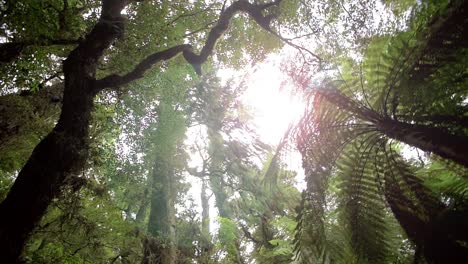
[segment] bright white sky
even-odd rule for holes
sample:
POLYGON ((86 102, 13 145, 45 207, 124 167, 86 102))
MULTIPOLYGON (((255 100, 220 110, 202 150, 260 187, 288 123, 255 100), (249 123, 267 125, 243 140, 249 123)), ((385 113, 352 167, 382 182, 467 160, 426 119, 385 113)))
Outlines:
POLYGON ((248 88, 243 98, 244 103, 251 106, 253 109, 254 123, 258 129, 258 133, 265 142, 271 144, 277 144, 282 137, 290 123, 297 120, 300 116, 304 108, 304 105, 299 98, 291 95, 289 89, 280 89, 281 83, 284 77, 278 66, 279 62, 273 58, 268 61, 259 65, 254 68, 254 72, 250 77, 248 84, 248 88))
MULTIPOLYGON (((272 145, 276 145, 282 137, 290 123, 297 120, 301 115, 304 108, 304 105, 298 96, 294 96, 290 93, 288 88, 281 89, 281 85, 282 81, 285 77, 279 67, 281 56, 276 54, 269 57, 266 61, 261 63, 245 71, 250 73, 246 81, 247 87, 246 93, 242 96, 242 100, 250 109, 253 116, 253 123, 256 127, 258 133, 264 142, 272 145)), ((218 74, 221 79, 227 79, 239 74, 231 69, 220 70, 218 74)))

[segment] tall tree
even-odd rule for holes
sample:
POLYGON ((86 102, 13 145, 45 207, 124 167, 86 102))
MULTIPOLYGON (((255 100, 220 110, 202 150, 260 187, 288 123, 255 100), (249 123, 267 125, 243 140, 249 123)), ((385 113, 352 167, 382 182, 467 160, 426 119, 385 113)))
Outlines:
POLYGON ((177 191, 176 178, 177 152, 181 144, 185 134, 186 121, 183 114, 175 102, 167 98, 162 98, 158 106, 159 120, 154 139, 155 143, 153 147, 155 148, 153 171, 150 176, 151 192, 151 198, 150 213, 148 221, 148 232, 150 236, 146 239, 145 244, 143 263, 156 263, 169 264, 176 263, 176 253, 175 228, 176 224, 175 213, 175 200, 177 191))
POLYGON ((75 177, 80 174, 85 164, 89 142, 89 123, 95 96, 104 89, 120 87, 142 77, 147 70, 157 63, 170 59, 183 52, 185 58, 199 73, 201 64, 205 62, 213 50, 216 42, 227 29, 231 19, 236 13, 243 12, 247 14, 266 30, 271 32, 270 23, 273 17, 265 15, 261 12, 279 5, 280 1, 263 4, 251 4, 245 1, 238 1, 227 7, 222 11, 217 21, 210 31, 205 44, 198 55, 194 53, 191 45, 185 44, 177 45, 152 54, 137 64, 134 69, 123 75, 112 74, 101 79, 95 78, 100 59, 118 37, 122 36, 125 20, 122 10, 131 3, 136 5, 135 1, 120 0, 116 1, 103 0, 100 17, 98 21, 80 43, 67 57, 63 64, 63 72, 65 80, 62 111, 54 130, 43 139, 34 150, 29 160, 19 174, 7 197, 0 205, 0 213, 10 217, 1 219, 0 226, 0 245, 5 261, 11 263, 17 262, 28 235, 44 214, 47 207, 53 199, 59 195, 61 188, 70 177, 75 177))

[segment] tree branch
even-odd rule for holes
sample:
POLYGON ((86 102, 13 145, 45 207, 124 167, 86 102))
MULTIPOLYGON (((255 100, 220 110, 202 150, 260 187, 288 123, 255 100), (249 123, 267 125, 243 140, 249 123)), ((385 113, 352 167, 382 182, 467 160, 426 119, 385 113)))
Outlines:
POLYGON ((52 39, 49 40, 38 42, 25 41, 1 43, 0 46, 0 63, 8 63, 12 62, 18 58, 21 54, 24 49, 29 46, 43 46, 66 45, 73 45, 81 43, 79 39, 52 39))
POLYGON ((261 13, 266 9, 272 6, 278 5, 283 0, 277 0, 270 3, 259 5, 252 4, 244 0, 239 0, 228 7, 222 12, 215 26, 210 31, 204 45, 199 54, 194 53, 191 45, 178 45, 162 51, 150 55, 141 62, 130 72, 122 76, 114 74, 106 77, 100 80, 96 81, 96 89, 115 88, 119 87, 139 78, 143 77, 144 73, 148 70, 155 64, 163 60, 168 60, 176 56, 181 52, 187 62, 191 64, 198 75, 201 75, 201 66, 213 52, 216 42, 228 28, 230 21, 235 14, 239 12, 247 13, 251 17, 263 28, 278 37, 279 35, 273 32, 270 27, 270 23, 274 16, 265 16, 261 13))
POLYGON ((168 60, 176 56, 183 51, 191 48, 191 46, 187 44, 175 46, 162 51, 151 54, 142 61, 131 71, 125 75, 121 76, 114 74, 108 76, 102 79, 96 81, 96 85, 97 89, 102 89, 114 87, 115 88, 127 84, 132 81, 143 77, 144 73, 148 70, 155 64, 161 61, 168 60))

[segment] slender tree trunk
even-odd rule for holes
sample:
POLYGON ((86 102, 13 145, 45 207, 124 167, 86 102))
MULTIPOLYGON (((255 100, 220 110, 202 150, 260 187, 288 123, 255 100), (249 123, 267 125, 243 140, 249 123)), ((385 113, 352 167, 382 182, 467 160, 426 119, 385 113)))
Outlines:
POLYGON ((46 136, 36 147, 26 164, 20 172, 6 199, 0 205, 0 255, 3 263, 21 263, 19 257, 31 231, 37 224, 45 213, 48 206, 54 198, 58 197, 62 186, 72 177, 77 177, 83 170, 87 156, 89 125, 94 97, 98 91, 95 86, 95 76, 97 64, 104 50, 108 48, 117 35, 116 28, 109 21, 120 17, 120 12, 125 5, 124 1, 104 1, 102 16, 106 18, 106 23, 102 18, 80 45, 72 51, 64 63, 63 69, 65 78, 64 94, 62 110, 59 120, 53 131, 46 136))
POLYGON ((223 158, 223 140, 221 135, 219 132, 220 129, 215 129, 208 127, 208 137, 210 141, 209 150, 211 158, 211 162, 209 168, 209 177, 210 185, 215 197, 215 202, 219 212, 219 216, 226 218, 230 216, 229 209, 226 204, 227 197, 224 188, 225 188, 222 170, 224 156, 223 158))
POLYGON ((212 247, 210 231, 210 217, 209 198, 207 194, 207 190, 208 186, 205 180, 202 180, 201 198, 202 212, 201 240, 200 242, 201 248, 201 256, 199 262, 203 264, 209 263, 209 261, 211 254, 212 247))
POLYGON ((208 239, 210 232, 210 220, 209 203, 209 199, 207 195, 207 188, 208 188, 205 180, 203 180, 202 185, 201 195, 202 215, 202 234, 207 236, 208 239))
MULTIPOLYGON (((227 218, 231 219, 232 213, 227 203, 227 198, 224 181, 223 174, 221 173, 222 169, 222 164, 224 159, 223 155, 223 140, 221 135, 219 131, 221 128, 217 126, 210 127, 208 124, 208 136, 210 143, 211 165, 209 169, 209 177, 211 188, 213 192, 215 197, 215 201, 220 217, 227 218)), ((236 241, 236 249, 235 256, 236 263, 241 264, 245 263, 240 253, 240 245, 239 241, 236 241)))

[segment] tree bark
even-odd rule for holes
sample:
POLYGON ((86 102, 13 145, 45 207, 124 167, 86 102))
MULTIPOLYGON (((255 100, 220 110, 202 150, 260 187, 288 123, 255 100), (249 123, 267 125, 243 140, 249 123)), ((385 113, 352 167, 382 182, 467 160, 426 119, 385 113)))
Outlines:
POLYGON ((4 263, 21 263, 20 255, 30 233, 45 213, 48 206, 54 198, 59 196, 61 188, 70 177, 78 177, 84 167, 87 156, 89 125, 94 97, 99 90, 95 86, 95 76, 97 64, 105 49, 107 49, 118 34, 114 25, 108 22, 120 18, 120 12, 125 5, 125 1, 104 1, 101 19, 78 47, 70 53, 63 66, 63 70, 65 78, 64 95, 62 110, 59 120, 53 131, 46 136, 36 147, 26 164, 20 172, 7 197, 0 205, 0 254, 4 263))
POLYGON ((186 121, 181 112, 177 111, 172 104, 172 98, 162 98, 158 108, 159 120, 154 140, 155 144, 155 160, 151 176, 151 207, 148 225, 149 238, 146 240, 145 244, 143 264, 157 263, 164 264, 171 264, 176 263, 177 255, 175 232, 176 221, 175 216, 175 200, 177 191, 175 179, 175 174, 176 170, 174 161, 176 158, 178 146, 184 138, 186 127, 186 121))
MULTIPOLYGON (((467 242, 468 227, 467 222, 468 216, 465 211, 459 212, 450 208, 438 201, 430 201, 431 197, 424 197, 424 193, 431 193, 428 189, 420 183, 416 181, 412 182, 412 190, 420 191, 409 194, 404 192, 393 173, 388 172, 384 174, 385 184, 385 190, 384 194, 393 213, 410 240, 417 246, 417 252, 422 253, 429 264, 461 263, 468 258, 468 249, 462 245, 467 242), (423 205, 429 202, 434 205, 428 208, 423 205)), ((405 178, 413 176, 406 175, 405 178)))
POLYGON ((376 123, 377 129, 389 137, 400 141, 428 152, 432 152, 442 157, 458 163, 468 168, 468 138, 450 134, 440 128, 414 124, 410 124, 398 121, 387 119, 385 119, 376 123))
POLYGON ((416 147, 424 151, 432 152, 442 157, 453 161, 468 168, 468 137, 465 137, 451 134, 441 128, 423 125, 411 124, 399 121, 383 116, 372 110, 363 106, 342 94, 341 92, 333 89, 320 89, 316 91, 319 96, 323 96, 328 101, 340 108, 351 113, 360 119, 368 122, 372 124, 383 134, 390 138, 398 140, 411 146, 416 147))
MULTIPOLYGON (((68 105, 64 105, 61 117, 57 125, 54 129, 35 149, 24 167, 19 174, 7 197, 0 205, 0 214, 4 217, 0 218, 0 249, 3 260, 7 263, 16 263, 29 234, 41 219, 51 201, 59 195, 61 187, 68 177, 77 177, 83 169, 87 155, 86 151, 89 120, 93 103, 93 95, 84 93, 79 96, 75 96, 72 101, 70 97, 65 99, 68 105), (69 103, 73 103, 76 107, 71 107, 69 103)), ((89 84, 86 80, 80 83, 84 89, 89 84)))
POLYGON ((202 179, 201 199, 202 211, 201 239, 200 243, 201 251, 201 255, 198 263, 204 264, 208 264, 210 260, 211 252, 213 246, 211 242, 210 225, 210 217, 209 198, 207 194, 207 190, 208 186, 207 185, 206 180, 202 179))

